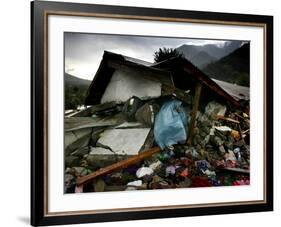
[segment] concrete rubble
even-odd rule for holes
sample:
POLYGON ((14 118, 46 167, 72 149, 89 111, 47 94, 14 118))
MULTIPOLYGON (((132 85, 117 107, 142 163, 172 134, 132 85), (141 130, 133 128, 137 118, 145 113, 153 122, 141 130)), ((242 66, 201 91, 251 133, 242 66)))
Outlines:
MULTIPOLYGON (((100 96, 99 104, 90 105, 80 112, 66 111, 65 118, 65 148, 64 152, 65 160, 65 193, 97 192, 110 191, 166 189, 175 188, 246 185, 250 185, 250 128, 249 101, 244 101, 242 106, 235 106, 229 102, 228 94, 223 93, 222 98, 215 95, 201 98, 202 100, 196 109, 196 91, 163 85, 160 80, 152 82, 147 77, 134 79, 131 75, 135 71, 127 71, 124 75, 117 70, 100 96), (161 143, 154 138, 159 130, 165 130, 165 135, 176 137, 178 124, 182 133, 180 138, 161 143), (161 111, 166 104, 176 101, 177 105, 171 111, 167 120, 161 111), (156 120, 158 116, 164 116, 160 121, 156 120), (169 95, 166 90, 173 90, 169 95), (165 92, 160 90, 165 87, 165 92)), ((158 69, 153 69, 154 76, 160 73, 158 69)))
MULTIPOLYGON (((249 170, 250 166, 249 137, 249 118, 241 111, 231 111, 224 105, 212 101, 206 105, 205 109, 197 111, 192 144, 175 144, 171 147, 167 147, 160 152, 138 163, 94 180, 92 184, 83 185, 83 192, 92 191, 108 191, 157 189, 233 185, 246 185, 250 183, 249 170), (236 120, 233 123, 228 118, 236 120)), ((65 134, 65 193, 81 192, 81 188, 76 188, 76 178, 86 176, 104 167, 109 166, 136 155, 149 148, 157 146, 153 133, 154 121, 149 120, 147 125, 142 119, 140 123, 136 120, 128 122, 125 115, 119 118, 118 123, 109 120, 103 122, 111 122, 102 125, 98 122, 96 126, 89 120, 89 126, 77 127, 77 123, 73 129, 68 128, 65 134)), ((145 102, 139 109, 150 105, 145 102)), ((147 115, 151 119, 151 113, 146 111, 147 115)), ((119 115, 121 111, 112 115, 119 115)))

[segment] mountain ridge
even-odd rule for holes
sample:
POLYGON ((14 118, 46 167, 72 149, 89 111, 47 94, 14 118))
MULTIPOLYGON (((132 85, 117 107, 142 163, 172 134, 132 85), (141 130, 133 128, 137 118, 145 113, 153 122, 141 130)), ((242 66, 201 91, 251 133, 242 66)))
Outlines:
POLYGON ((218 60, 229 54, 241 46, 243 42, 241 41, 230 41, 223 44, 225 45, 219 46, 215 44, 197 45, 184 44, 176 48, 178 52, 183 54, 185 58, 186 58, 199 68, 201 69, 211 62, 218 60), (208 54, 208 58, 206 59, 200 56, 203 52, 207 53, 204 55, 208 54))
POLYGON ((228 82, 233 83, 244 86, 248 86, 249 88, 250 80, 249 74, 250 72, 250 43, 246 43, 228 55, 215 62, 209 64, 201 70, 205 73, 210 77, 215 79, 222 80, 228 82))

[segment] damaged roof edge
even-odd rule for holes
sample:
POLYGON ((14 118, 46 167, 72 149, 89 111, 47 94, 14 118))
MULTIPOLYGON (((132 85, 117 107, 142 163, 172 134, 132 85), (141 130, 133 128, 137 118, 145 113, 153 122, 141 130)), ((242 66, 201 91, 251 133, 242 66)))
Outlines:
POLYGON ((239 102, 236 100, 220 86, 207 75, 199 69, 186 59, 184 59, 185 63, 183 67, 185 71, 196 79, 203 83, 205 85, 218 94, 218 95, 223 97, 233 105, 237 107, 240 106, 240 102, 239 102))
POLYGON ((170 69, 171 68, 171 64, 176 63, 180 63, 181 67, 183 67, 184 71, 193 77, 193 78, 198 80, 206 86, 208 87, 220 96, 224 98, 228 101, 233 105, 236 106, 240 106, 240 103, 230 94, 226 91, 218 84, 207 75, 203 72, 191 62, 188 59, 184 58, 180 58, 172 57, 172 58, 153 64, 153 67, 162 68, 166 68, 170 69))
MULTIPOLYGON (((103 58, 97 71, 87 92, 85 101, 85 105, 99 104, 102 96, 115 70, 116 65, 123 65, 129 67, 136 67, 140 70, 148 71, 157 75, 171 75, 172 71, 168 66, 171 66, 171 64, 179 61, 179 58, 172 58, 156 64, 143 61, 138 59, 107 51, 104 51, 103 58)), ((240 106, 240 102, 235 99, 232 95, 227 92, 207 75, 185 58, 181 58, 181 66, 185 72, 192 76, 195 79, 199 81, 217 94, 222 97, 236 107, 240 106)))

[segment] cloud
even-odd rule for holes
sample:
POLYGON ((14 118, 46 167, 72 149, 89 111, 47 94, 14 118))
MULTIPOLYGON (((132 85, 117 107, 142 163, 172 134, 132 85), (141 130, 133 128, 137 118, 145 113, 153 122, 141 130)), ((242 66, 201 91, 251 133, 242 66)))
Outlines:
POLYGON ((122 54, 132 57, 138 58, 146 61, 153 62, 153 54, 161 47, 175 48, 184 44, 199 45, 214 44, 218 46, 224 46, 228 41, 213 40, 191 39, 174 38, 156 37, 131 36, 125 35, 90 34, 82 33, 77 33, 67 32, 65 35, 65 71, 75 76, 86 79, 92 80, 99 65, 104 51, 105 50, 122 54))

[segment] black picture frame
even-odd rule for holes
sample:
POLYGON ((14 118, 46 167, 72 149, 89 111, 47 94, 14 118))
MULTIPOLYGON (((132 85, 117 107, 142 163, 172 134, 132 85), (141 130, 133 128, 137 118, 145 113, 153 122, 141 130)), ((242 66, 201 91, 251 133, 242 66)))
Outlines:
POLYGON ((131 220, 143 219, 164 218, 207 215, 265 211, 273 211, 273 16, 237 14, 163 9, 131 7, 85 4, 54 2, 35 1, 31 3, 31 99, 31 211, 31 222, 32 226, 45 225, 69 224, 131 220), (182 21, 189 20, 195 23, 232 24, 243 24, 248 26, 259 25, 264 26, 266 43, 265 48, 265 91, 264 95, 265 105, 265 124, 264 128, 265 136, 265 172, 266 182, 265 186, 266 192, 263 203, 252 203, 232 205, 206 206, 200 206, 189 208, 176 208, 172 207, 164 209, 144 209, 129 211, 124 211, 89 213, 77 213, 49 214, 45 195, 47 186, 46 177, 46 173, 48 161, 46 153, 48 149, 47 137, 48 129, 48 110, 47 106, 48 94, 47 90, 48 86, 47 81, 47 54, 48 43, 46 39, 48 31, 47 20, 48 15, 60 15, 91 16, 92 14, 99 15, 103 17, 124 18, 167 21, 174 20, 182 21))

